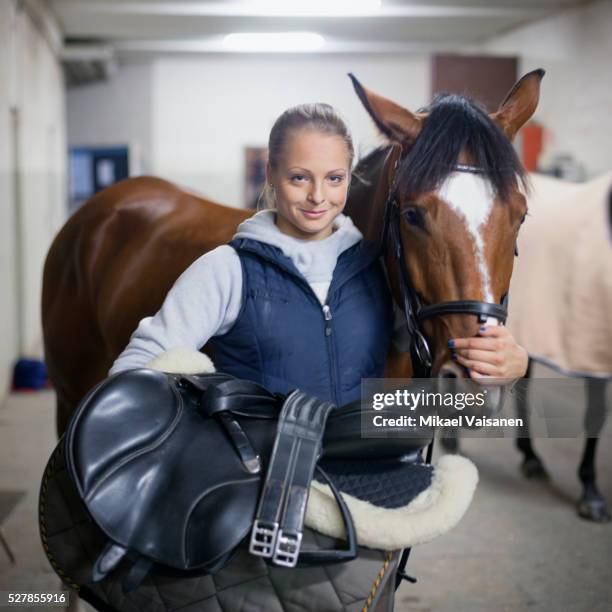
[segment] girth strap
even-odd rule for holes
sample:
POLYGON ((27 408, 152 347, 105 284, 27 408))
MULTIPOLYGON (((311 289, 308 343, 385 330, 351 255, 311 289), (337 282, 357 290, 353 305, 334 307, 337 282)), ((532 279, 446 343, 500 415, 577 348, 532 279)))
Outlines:
POLYGON ((326 421, 335 404, 324 402, 297 389, 286 398, 279 419, 276 437, 254 523, 249 548, 252 554, 271 559, 274 564, 294 568, 298 560, 309 488, 317 461, 321 453, 322 442, 326 421))

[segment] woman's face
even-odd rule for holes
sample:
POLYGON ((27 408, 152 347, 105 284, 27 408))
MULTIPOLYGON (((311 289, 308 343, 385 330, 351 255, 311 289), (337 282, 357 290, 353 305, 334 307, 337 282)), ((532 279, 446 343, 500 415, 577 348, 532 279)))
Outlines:
POLYGON ((268 165, 268 180, 275 189, 277 210, 276 223, 281 231, 296 238, 314 240, 324 239, 331 234, 334 220, 342 211, 345 205, 350 178, 349 171, 349 154, 346 144, 341 137, 309 129, 304 129, 290 134, 277 168, 273 169, 268 165))

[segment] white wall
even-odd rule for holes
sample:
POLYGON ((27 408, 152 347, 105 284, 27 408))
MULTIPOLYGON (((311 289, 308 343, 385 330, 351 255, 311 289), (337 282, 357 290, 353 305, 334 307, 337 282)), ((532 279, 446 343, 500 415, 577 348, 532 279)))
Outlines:
POLYGON ((66 216, 66 168, 65 117, 63 77, 57 54, 60 41, 59 30, 43 6, 32 3, 21 4, 11 1, 0 3, 0 177, 1 216, 0 221, 0 249, 3 257, 0 266, 0 281, 2 289, 0 301, 0 320, 2 339, 0 346, 0 395, 6 389, 14 359, 20 356, 42 357, 40 314, 40 300, 42 269, 48 247, 66 216))
POLYGON ((521 74, 539 67, 545 68, 547 73, 543 81, 540 104, 535 117, 547 128, 550 136, 543 154, 549 157, 554 153, 569 152, 584 166, 590 178, 612 169, 612 148, 610 144, 612 131, 612 1, 602 0, 597 2, 563 12, 555 16, 520 28, 480 46, 477 50, 498 54, 515 54, 520 57, 519 70, 521 74))
MULTIPOLYGON (((124 65, 106 82, 68 90, 68 137, 70 145, 96 145, 135 144, 142 150, 142 171, 168 178, 227 204, 243 206, 243 146, 264 146, 274 118, 290 105, 315 100, 331 102, 344 114, 362 151, 377 143, 374 128, 353 91, 346 73, 352 70, 365 85, 413 109, 428 102, 430 87, 429 56, 374 55, 264 56, 211 55, 207 56, 174 56, 124 65)), ((612 167, 612 151, 608 142, 612 129, 612 91, 609 60, 612 55, 612 3, 606 0, 567 11, 521 28, 483 44, 470 47, 469 51, 519 55, 521 73, 541 66, 547 69, 538 116, 552 136, 545 153, 570 152, 585 166, 590 177, 612 167)))
POLYGON ((143 156, 143 171, 169 179, 229 205, 243 206, 244 146, 266 146, 269 131, 275 118, 287 107, 308 101, 324 101, 336 106, 345 117, 353 133, 357 150, 365 151, 378 143, 376 130, 354 92, 347 72, 352 71, 364 85, 413 108, 426 104, 430 88, 428 59, 424 56, 415 58, 348 56, 344 57, 288 57, 210 56, 167 58, 123 65, 108 81, 69 89, 67 95, 69 145, 113 145, 127 143, 139 146, 143 156))
POLYGON ((120 66, 118 70, 106 81, 68 88, 66 97, 68 121, 67 128, 69 146, 105 146, 130 145, 130 151, 139 157, 135 160, 131 159, 131 174, 134 160, 140 173, 151 173, 151 136, 152 132, 151 113, 152 99, 151 62, 142 62, 120 66))
POLYGON ((15 70, 12 61, 14 8, 10 3, 0 2, 0 288, 0 336, 3 340, 0 344, 0 399, 4 394, 8 383, 13 360, 19 352, 17 322, 17 302, 15 298, 17 291, 17 273, 15 265, 16 242, 15 231, 14 187, 13 183, 14 169, 11 106, 12 99, 10 83, 15 70))
POLYGON ((357 151, 366 151, 379 142, 374 126, 355 94, 347 73, 352 71, 364 85, 411 108, 422 106, 428 100, 430 88, 428 57, 366 56, 281 57, 220 56, 207 58, 159 59, 153 66, 152 152, 154 173, 197 190, 215 200, 235 206, 243 206, 244 146, 266 146, 269 132, 276 117, 289 106, 307 102, 327 102, 336 107, 345 117, 353 134, 357 151))

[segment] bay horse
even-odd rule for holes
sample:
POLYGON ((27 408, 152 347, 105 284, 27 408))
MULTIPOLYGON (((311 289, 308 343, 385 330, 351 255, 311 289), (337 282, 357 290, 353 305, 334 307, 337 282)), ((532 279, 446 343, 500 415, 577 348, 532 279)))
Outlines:
MULTIPOLYGON (((512 305, 507 324, 515 338, 529 353, 529 366, 519 393, 515 392, 517 415, 524 424, 517 432, 516 445, 522 456, 521 471, 526 478, 548 480, 549 476, 541 457, 535 450, 531 437, 529 404, 534 399, 527 400, 532 379, 537 380, 534 364, 539 363, 569 379, 583 379, 586 403, 583 422, 585 441, 577 473, 582 490, 576 504, 577 515, 587 520, 602 523, 612 520, 609 504, 597 486, 596 458, 599 439, 606 422, 606 388, 612 378, 612 261, 611 236, 612 219, 610 213, 612 170, 584 183, 573 183, 540 174, 530 175, 530 219, 520 234, 519 247, 522 256, 516 260, 511 282, 512 305)), ((459 430, 452 433, 442 438, 442 445, 448 452, 459 452, 459 430)))
MULTIPOLYGON (((466 386, 479 387, 450 358, 447 339, 476 335, 481 320, 496 321, 504 318, 503 297, 508 291, 518 230, 528 208, 520 186, 525 174, 510 141, 537 108, 543 70, 527 73, 511 90, 497 112, 487 115, 477 104, 461 96, 444 96, 417 114, 365 88, 350 75, 359 98, 389 145, 373 164, 370 158, 357 165, 345 210, 368 240, 382 240, 391 290, 420 341, 412 350, 431 375, 464 379, 466 386)), ((178 275, 200 255, 230 240, 238 224, 255 212, 225 206, 206 200, 158 178, 129 178, 94 195, 66 223, 49 248, 43 272, 42 317, 46 364, 57 395, 57 431, 61 434, 79 401, 93 385, 102 380, 142 318, 155 313, 178 275)), ((390 349, 385 376, 410 377, 416 369, 410 354, 390 349)))

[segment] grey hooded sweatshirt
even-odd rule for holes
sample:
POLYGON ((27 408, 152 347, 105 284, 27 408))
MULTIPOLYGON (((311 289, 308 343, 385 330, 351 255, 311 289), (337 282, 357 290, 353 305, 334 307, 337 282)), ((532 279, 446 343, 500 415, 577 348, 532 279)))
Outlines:
MULTIPOLYGON (((109 375, 125 370, 142 367, 163 352, 174 347, 186 347, 198 350, 213 336, 227 333, 236 320, 241 307, 242 295, 242 270, 238 254, 230 245, 222 245, 198 258, 179 277, 167 295, 159 311, 153 316, 143 318, 133 333, 127 346, 112 365, 109 375)), ((324 303, 338 257, 341 253, 361 240, 363 236, 348 216, 341 214, 334 220, 334 233, 322 240, 306 240, 294 238, 281 232, 275 224, 275 211, 264 210, 240 224, 234 238, 249 238, 278 247, 289 257, 311 286, 322 304, 324 303)))

